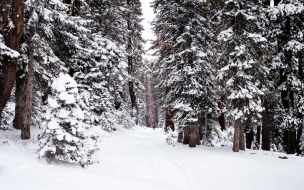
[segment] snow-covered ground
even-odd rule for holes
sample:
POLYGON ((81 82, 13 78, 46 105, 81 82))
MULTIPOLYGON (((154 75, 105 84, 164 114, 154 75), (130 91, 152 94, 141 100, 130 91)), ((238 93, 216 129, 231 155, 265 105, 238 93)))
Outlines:
POLYGON ((304 158, 288 155, 288 159, 279 159, 278 156, 284 154, 269 152, 248 150, 233 154, 230 147, 217 147, 219 148, 201 146, 191 149, 185 145, 174 143, 174 147, 165 143, 165 135, 161 129, 154 130, 147 128, 141 128, 133 130, 119 129, 111 136, 106 137, 100 145, 98 156, 99 164, 92 165, 84 169, 77 165, 58 163, 52 163, 48 165, 44 159, 39 159, 33 144, 29 141, 26 147, 17 138, 9 145, 4 145, 1 136, 0 155, 0 184, 1 190, 57 190, 81 190, 86 189, 95 190, 129 190, 217 190, 265 190, 300 190, 304 189, 303 181, 304 177, 304 158))

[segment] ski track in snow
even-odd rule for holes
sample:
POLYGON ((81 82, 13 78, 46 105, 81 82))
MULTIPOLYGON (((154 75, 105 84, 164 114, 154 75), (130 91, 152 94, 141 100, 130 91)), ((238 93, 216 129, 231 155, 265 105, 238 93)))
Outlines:
POLYGON ((51 190, 56 189, 73 190, 94 189, 119 190, 123 189, 142 190, 221 190, 225 189, 244 190, 272 189, 279 190, 303 190, 302 182, 304 178, 304 158, 290 155, 286 161, 277 157, 285 154, 271 152, 248 150, 233 154, 230 147, 211 147, 199 146, 191 149, 187 146, 175 142, 173 147, 165 142, 166 137, 161 129, 154 130, 146 128, 141 128, 130 130, 119 128, 111 137, 107 138, 100 144, 100 150, 97 155, 99 162, 84 169, 77 165, 55 162, 48 165, 44 159, 37 159, 38 155, 33 145, 26 148, 19 142, 13 141, 18 145, 0 145, 0 182, 2 190, 51 190))

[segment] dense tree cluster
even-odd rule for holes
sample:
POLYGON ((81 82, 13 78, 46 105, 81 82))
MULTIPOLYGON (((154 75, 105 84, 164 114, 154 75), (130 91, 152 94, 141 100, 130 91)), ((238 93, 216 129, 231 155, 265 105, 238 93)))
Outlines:
POLYGON ((31 139, 30 127, 33 126, 42 130, 39 139, 41 151, 40 156, 78 163, 84 166, 94 163, 93 154, 97 149, 96 145, 102 129, 111 132, 119 126, 129 128, 139 123, 138 116, 141 110, 137 105, 140 100, 137 96, 141 86, 140 81, 136 77, 136 70, 143 65, 142 61, 143 50, 142 45, 144 41, 141 35, 143 28, 141 24, 141 4, 139 0, 84 0, 55 0, 45 1, 29 0, 25 2, 18 0, 1 2, 1 29, 0 48, 1 52, 0 77, 0 97, 1 129, 10 129, 10 118, 14 116, 13 127, 22 131, 21 139, 31 139), (11 114, 11 106, 5 107, 7 100, 9 105, 15 105, 15 113, 11 114), (12 99, 8 99, 12 93, 12 99))
MULTIPOLYGON (((157 39, 153 42, 156 50, 154 64, 155 76, 161 78, 158 86, 163 93, 162 98, 175 121, 179 126, 179 142, 182 138, 184 143, 192 147, 200 143, 201 137, 207 138, 206 144, 212 138, 209 134, 220 125, 222 130, 226 128, 225 124, 234 125, 234 151, 245 150, 245 132, 246 136, 247 148, 251 148, 252 142, 256 141, 255 146, 260 144, 263 150, 277 150, 301 154, 303 150, 303 51, 303 31, 304 5, 302 1, 293 1, 285 0, 281 1, 243 0, 203 0, 170 0, 166 1, 157 0, 152 3, 156 15, 153 24, 157 39), (262 132, 262 142, 260 142, 260 132, 262 132), (253 132, 258 136, 253 138, 253 132)), ((166 124, 171 122, 168 116, 166 124)))

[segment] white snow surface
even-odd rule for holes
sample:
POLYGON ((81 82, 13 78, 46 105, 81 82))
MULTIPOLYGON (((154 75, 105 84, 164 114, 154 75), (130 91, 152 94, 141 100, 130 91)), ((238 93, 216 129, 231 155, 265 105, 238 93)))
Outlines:
POLYGON ((232 152, 231 147, 212 147, 200 146, 191 149, 186 145, 179 144, 167 145, 162 129, 141 128, 130 130, 120 128, 112 135, 108 135, 100 145, 98 153, 99 164, 95 164, 83 169, 78 165, 67 164, 60 162, 52 162, 48 165, 44 159, 37 159, 37 148, 33 141, 20 141, 19 136, 13 137, 12 143, 4 144, 3 139, 7 138, 7 132, 0 132, 0 182, 2 190, 52 190, 56 189, 73 190, 94 189, 119 190, 143 190, 227 190, 231 189, 238 190, 256 190, 260 189, 271 190, 298 190, 303 189, 304 165, 304 158, 288 155, 288 159, 279 159, 278 156, 285 154, 254 150, 248 150, 237 153, 232 152))

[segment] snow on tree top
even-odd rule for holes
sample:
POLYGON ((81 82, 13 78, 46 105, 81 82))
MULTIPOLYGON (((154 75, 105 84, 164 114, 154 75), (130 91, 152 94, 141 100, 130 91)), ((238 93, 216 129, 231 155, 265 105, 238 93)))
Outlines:
MULTIPOLYGON (((77 86, 77 84, 75 80, 67 74, 60 73, 58 78, 54 80, 54 82, 52 84, 52 88, 56 90, 58 92, 62 92, 66 91, 66 88, 71 89, 72 89, 72 93, 73 92, 76 93, 78 93, 77 86)), ((69 92, 71 92, 70 90, 69 92)))

